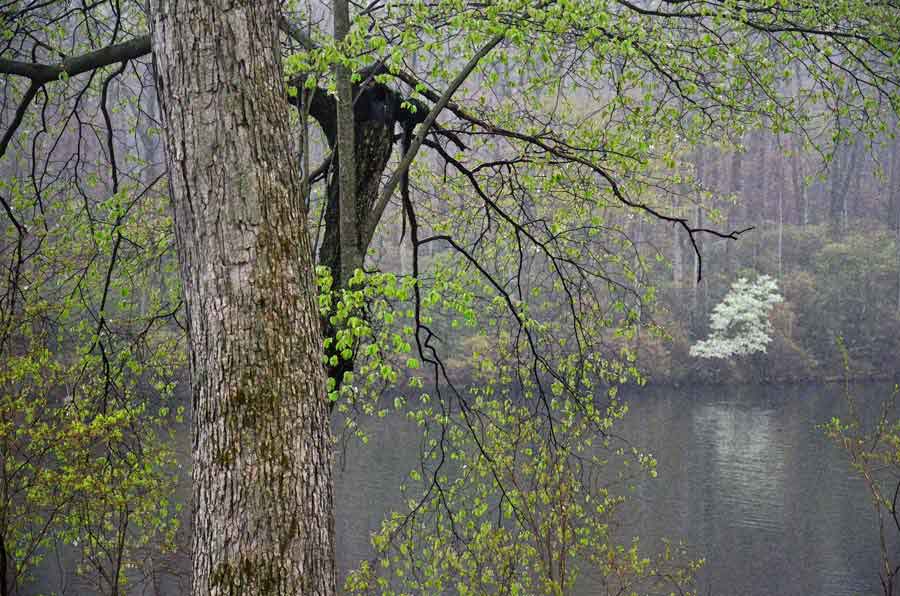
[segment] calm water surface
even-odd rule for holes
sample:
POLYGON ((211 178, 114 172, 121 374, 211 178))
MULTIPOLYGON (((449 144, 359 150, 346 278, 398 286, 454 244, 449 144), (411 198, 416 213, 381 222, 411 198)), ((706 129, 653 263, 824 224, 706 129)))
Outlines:
MULTIPOLYGON (((699 579, 699 593, 720 596, 839 596, 879 594, 877 524, 862 483, 850 473, 843 456, 815 426, 846 411, 839 386, 792 386, 788 387, 709 387, 689 390, 646 388, 626 397, 631 409, 619 433, 658 458, 659 478, 639 483, 622 528, 640 537, 645 549, 657 545, 662 537, 686 540, 695 556, 708 559, 699 579)), ((421 431, 399 418, 388 418, 369 428, 370 442, 364 446, 353 440, 342 453, 336 475, 336 514, 338 562, 341 579, 361 560, 372 556, 368 538, 391 508, 401 509, 397 488, 415 465, 420 451, 421 431)), ((75 558, 67 555, 57 564, 49 556, 24 594, 53 593, 89 595, 89 587, 70 582, 75 558)), ((853 388, 861 403, 873 406, 890 393, 890 386, 868 385, 853 388)), ((579 583, 578 595, 600 593, 587 572, 579 583)), ((167 580, 158 593, 175 595, 183 591, 167 580)), ((184 433, 184 456, 189 458, 188 433, 184 433)), ((178 560, 176 567, 190 569, 188 560, 178 560)), ((187 498, 189 487, 186 483, 180 492, 187 498)))
MULTIPOLYGON (((647 388, 628 396, 631 411, 621 429, 621 435, 658 457, 659 478, 639 484, 625 526, 648 547, 664 537, 684 540, 698 556, 706 556, 707 564, 699 578, 700 593, 730 596, 879 595, 877 525, 862 483, 851 475, 842 454, 827 441, 815 426, 846 411, 839 386, 749 387, 647 388)), ((368 537, 392 507, 398 507, 397 487, 415 465, 419 451, 420 432, 399 419, 371 429, 368 446, 348 446, 337 471, 336 504, 339 566, 342 578, 359 560, 371 557, 368 537)), ((854 392, 863 403, 874 404, 890 393, 888 385, 855 386, 854 392)), ((587 575, 578 590, 586 595, 594 592, 587 575)))

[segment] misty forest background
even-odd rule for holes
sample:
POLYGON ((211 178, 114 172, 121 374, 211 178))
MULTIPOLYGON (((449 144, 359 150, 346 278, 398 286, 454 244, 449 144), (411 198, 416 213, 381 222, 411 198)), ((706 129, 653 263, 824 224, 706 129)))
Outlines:
MULTIPOLYGON (((629 236, 637 252, 631 256, 645 281, 655 287, 657 300, 640 314, 649 322, 657 323, 664 333, 638 333, 632 340, 614 339, 609 347, 636 347, 637 364, 648 382, 661 384, 786 382, 891 379, 900 371, 900 247, 900 141, 884 137, 874 140, 842 137, 837 126, 821 128, 818 140, 796 134, 748 133, 739 140, 741 151, 706 147, 684 155, 680 167, 695 188, 671 199, 670 214, 690 219, 693 225, 728 230, 749 229, 734 240, 699 235, 697 241, 699 260, 690 239, 679 226, 661 224, 631 213, 611 213, 629 236), (785 299, 774 307, 771 317, 774 332, 767 352, 733 359, 703 359, 688 354, 691 346, 709 334, 710 313, 740 276, 752 279, 760 275, 772 275, 785 299)), ((387 270, 409 271, 409 248, 397 243, 401 214, 395 213, 394 229, 376 239, 376 263, 387 270)), ((454 360, 459 375, 465 375, 466 357, 460 353, 454 360)), ((478 348, 477 334, 469 338, 469 351, 478 348)))
POLYGON ((900 147, 895 139, 873 149, 862 139, 839 140, 830 164, 802 152, 799 138, 758 133, 743 138, 744 152, 723 153, 712 148, 697 152, 689 158, 697 177, 711 192, 692 213, 699 223, 708 218, 730 229, 754 226, 737 241, 721 240, 701 242, 703 277, 696 282, 697 258, 682 234, 661 235, 662 229, 645 230, 639 223, 634 225, 635 235, 648 252, 657 248, 667 259, 657 264, 653 274, 658 281, 662 308, 654 312, 671 332, 671 341, 642 340, 640 360, 654 381, 669 383, 700 381, 782 382, 843 379, 845 372, 858 379, 889 378, 897 374, 900 336, 900 147), (703 360, 688 356, 689 346, 708 334, 710 308, 717 304, 737 277, 769 274, 778 280, 785 301, 775 306, 772 318, 774 337, 767 353, 729 362, 703 360), (844 369, 841 339, 849 357, 849 371, 844 369))

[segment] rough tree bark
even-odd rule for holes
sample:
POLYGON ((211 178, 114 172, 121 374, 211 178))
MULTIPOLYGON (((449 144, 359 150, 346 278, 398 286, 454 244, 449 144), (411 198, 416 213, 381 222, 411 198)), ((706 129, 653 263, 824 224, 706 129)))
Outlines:
POLYGON ((262 0, 241 3, 224 0, 151 0, 152 34, 159 95, 166 128, 167 155, 182 277, 189 318, 193 407, 193 474, 194 484, 193 595, 273 595, 296 594, 329 596, 335 592, 331 447, 318 315, 315 307, 311 256, 299 177, 294 168, 278 43, 278 1, 262 0))

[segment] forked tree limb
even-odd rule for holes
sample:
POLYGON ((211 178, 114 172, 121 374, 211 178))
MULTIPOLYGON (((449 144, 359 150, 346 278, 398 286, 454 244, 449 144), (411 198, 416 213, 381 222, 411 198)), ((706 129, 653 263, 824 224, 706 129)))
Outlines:
POLYGON ((370 214, 369 220, 366 224, 366 240, 370 240, 373 236, 378 223, 393 193, 399 184, 404 174, 409 168, 430 129, 440 113, 449 103, 454 93, 468 78, 483 58, 504 39, 504 34, 500 33, 491 38, 468 62, 444 91, 436 100, 434 105, 420 127, 408 150, 401 160, 394 172, 384 187, 370 214))

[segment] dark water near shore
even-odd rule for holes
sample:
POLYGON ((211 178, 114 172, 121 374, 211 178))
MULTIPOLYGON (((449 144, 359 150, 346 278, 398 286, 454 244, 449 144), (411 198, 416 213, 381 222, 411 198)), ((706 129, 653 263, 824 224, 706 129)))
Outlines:
MULTIPOLYGON (((815 426, 846 412, 841 386, 800 386, 705 387, 694 389, 646 388, 625 395, 631 410, 617 433, 657 457, 659 478, 639 483, 622 526, 627 532, 623 540, 639 535, 644 549, 657 546, 661 538, 686 541, 693 556, 708 560, 699 577, 699 593, 720 596, 840 596, 880 594, 878 538, 874 514, 862 482, 852 475, 842 453, 830 444, 815 426)), ((371 421, 367 446, 351 439, 338 458, 336 476, 336 520, 338 565, 341 578, 361 560, 372 556, 368 538, 391 508, 400 508, 398 486, 415 466, 420 451, 421 431, 400 418, 371 421)), ((25 594, 58 593, 75 566, 74 556, 56 560, 51 554, 25 594)), ((890 393, 890 385, 855 385, 853 390, 863 407, 872 410, 890 393)), ((578 584, 578 596, 602 593, 587 571, 578 584)), ((157 594, 177 595, 183 590, 164 580, 157 594)), ((170 564, 187 572, 190 563, 182 558, 170 564)), ((88 594, 85 588, 72 585, 65 594, 88 594)), ((183 433, 185 458, 190 455, 188 432, 183 433)), ((189 487, 186 483, 179 492, 187 498, 189 487)))
MULTIPOLYGON (((731 596, 879 595, 877 525, 863 484, 850 472, 842 453, 827 441, 816 425, 846 413, 841 386, 799 386, 704 387, 695 389, 645 388, 627 397, 631 410, 619 433, 658 458, 659 478, 639 484, 625 526, 648 547, 664 537, 684 540, 696 555, 708 561, 699 578, 699 593, 731 596)), ((339 566, 342 576, 360 560, 371 556, 367 536, 378 527, 386 511, 397 506, 397 487, 415 465, 419 450, 420 432, 400 420, 371 428, 368 446, 353 445, 347 448, 337 474, 337 527, 339 566)), ((890 394, 890 385, 856 385, 853 392, 862 403, 873 405, 890 394)), ((579 583, 579 593, 595 593, 589 575, 579 583)))

